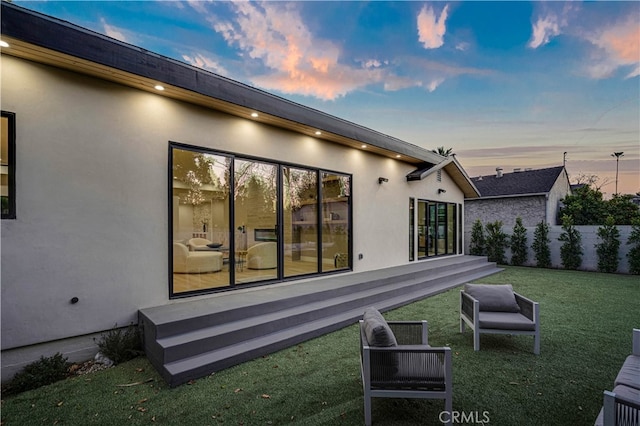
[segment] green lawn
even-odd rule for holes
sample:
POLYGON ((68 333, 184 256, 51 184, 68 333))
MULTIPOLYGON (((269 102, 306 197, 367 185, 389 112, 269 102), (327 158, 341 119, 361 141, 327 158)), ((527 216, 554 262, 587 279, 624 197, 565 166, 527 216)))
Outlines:
MULTIPOLYGON (((541 355, 532 355, 533 339, 527 336, 482 335, 480 352, 473 352, 472 332, 459 333, 458 309, 459 291, 455 289, 384 314, 389 320, 428 320, 432 346, 449 345, 453 350, 454 410, 486 416, 495 425, 592 425, 602 404, 602 390, 610 389, 623 360, 631 351, 632 328, 640 326, 640 278, 632 276, 506 266, 505 271, 482 280, 486 283, 511 283, 517 291, 539 302, 541 306, 541 355)), ((170 390, 144 357, 86 376, 79 376, 2 400, 2 426, 51 424, 72 425, 220 425, 355 425, 363 423, 363 404, 359 369, 357 324, 260 359, 237 366, 170 390)), ((413 425, 438 424, 438 414, 444 408, 441 401, 373 399, 373 421, 375 425, 413 425)))

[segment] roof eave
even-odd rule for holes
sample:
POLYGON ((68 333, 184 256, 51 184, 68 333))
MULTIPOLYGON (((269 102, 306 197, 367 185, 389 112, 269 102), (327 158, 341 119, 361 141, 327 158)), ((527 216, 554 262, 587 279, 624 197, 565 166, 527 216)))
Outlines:
POLYGON ((414 164, 439 162, 439 156, 431 151, 370 129, 198 68, 145 50, 91 31, 67 22, 2 1, 1 25, 3 37, 17 45, 9 49, 3 49, 2 53, 61 67, 157 93, 153 87, 159 83, 168 86, 163 95, 246 117, 251 110, 261 113, 259 121, 296 131, 313 135, 316 129, 322 132, 320 138, 357 148, 366 143, 368 151, 414 164))

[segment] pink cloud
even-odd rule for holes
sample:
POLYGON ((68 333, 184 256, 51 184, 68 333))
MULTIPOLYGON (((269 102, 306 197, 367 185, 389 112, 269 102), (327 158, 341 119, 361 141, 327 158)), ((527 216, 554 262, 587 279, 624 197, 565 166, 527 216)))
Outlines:
POLYGON ((623 23, 619 23, 587 36, 588 40, 600 49, 594 53, 594 59, 592 63, 588 68, 588 72, 590 76, 597 79, 610 77, 615 71, 621 67, 631 67, 631 71, 627 74, 626 78, 630 78, 640 76, 640 24, 637 20, 629 19, 623 23))
MULTIPOLYGON (((235 2, 226 4, 235 12, 232 19, 221 19, 209 12, 203 15, 215 31, 222 36, 229 46, 237 47, 240 58, 253 70, 249 80, 258 87, 283 93, 315 97, 324 100, 332 100, 371 85, 381 85, 385 91, 393 91, 416 87, 420 87, 430 92, 435 90, 448 78, 467 73, 480 74, 482 70, 464 69, 431 62, 427 64, 410 60, 364 59, 354 59, 350 62, 341 62, 342 48, 334 42, 314 36, 300 16, 298 3, 265 2, 261 3, 235 2), (403 75, 396 74, 400 68, 403 75)), ((189 54, 182 57, 192 64, 218 72, 219 64, 200 55, 189 54)), ((447 6, 438 19, 434 18, 434 23, 441 38, 445 31, 444 26, 447 16, 447 6)), ((196 3, 197 10, 204 10, 202 4, 196 3)))
POLYGON ((443 38, 446 32, 446 20, 448 16, 448 5, 445 6, 438 18, 433 8, 424 5, 417 16, 417 23, 419 40, 423 45, 425 49, 440 48, 444 43, 443 38))
POLYGON ((315 39, 303 22, 294 4, 263 3, 259 5, 246 2, 233 3, 236 10, 235 22, 211 20, 214 30, 221 34, 230 45, 236 45, 251 58, 259 60, 272 71, 264 75, 253 77, 253 82, 264 88, 277 90, 286 93, 293 93, 317 97, 323 99, 334 99, 347 93, 352 90, 379 80, 379 73, 371 72, 367 70, 347 67, 338 62, 340 51, 339 47, 328 41, 315 39))

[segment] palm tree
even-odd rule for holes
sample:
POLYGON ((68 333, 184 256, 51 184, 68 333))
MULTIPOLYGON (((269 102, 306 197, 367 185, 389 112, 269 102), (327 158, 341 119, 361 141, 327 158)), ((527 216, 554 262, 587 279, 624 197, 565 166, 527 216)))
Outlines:
POLYGON ((436 153, 444 157, 448 157, 451 155, 453 155, 453 149, 451 148, 445 149, 445 147, 443 146, 441 146, 436 149, 432 150, 432 152, 436 153))

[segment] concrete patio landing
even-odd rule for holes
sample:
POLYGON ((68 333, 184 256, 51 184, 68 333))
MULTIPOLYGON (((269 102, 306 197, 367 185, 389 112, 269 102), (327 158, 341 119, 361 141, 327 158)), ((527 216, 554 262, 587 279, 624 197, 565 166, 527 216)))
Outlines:
POLYGON ((469 256, 451 256, 394 267, 357 273, 348 273, 219 293, 196 300, 187 300, 167 305, 139 310, 139 322, 143 330, 145 350, 148 358, 170 386, 176 386, 186 382, 322 335, 356 322, 366 307, 374 306, 381 311, 390 310, 500 271, 494 263, 489 263, 485 257, 469 256))

